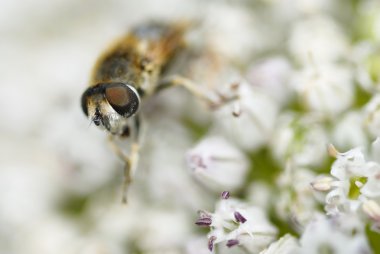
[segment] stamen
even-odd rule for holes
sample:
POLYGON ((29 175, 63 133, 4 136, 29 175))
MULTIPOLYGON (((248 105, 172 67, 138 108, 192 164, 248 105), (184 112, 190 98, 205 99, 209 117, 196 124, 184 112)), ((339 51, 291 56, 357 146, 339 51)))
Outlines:
POLYGON ((199 218, 195 223, 196 225, 201 226, 207 227, 211 225, 212 223, 212 219, 208 217, 203 217, 205 218, 199 218))
POLYGON ((333 178, 325 176, 323 177, 321 177, 310 183, 313 189, 317 190, 318 191, 328 191, 332 188, 333 178))
POLYGON ((330 143, 327 147, 328 154, 332 157, 334 158, 338 158, 337 157, 339 153, 339 151, 331 144, 330 143))
POLYGON ((365 213, 372 219, 375 221, 380 222, 380 207, 376 202, 372 200, 368 200, 363 204, 362 208, 364 212, 365 213))
POLYGON ((217 238, 215 237, 217 236, 211 236, 208 241, 208 249, 211 251, 213 251, 214 243, 217 238))
POLYGON ((228 199, 230 197, 230 193, 227 191, 223 191, 221 195, 222 199, 228 199))
POLYGON ((234 216, 237 222, 244 223, 247 221, 245 217, 243 216, 242 215, 242 214, 236 211, 234 212, 234 216))
POLYGON ((231 240, 228 240, 226 245, 229 249, 230 248, 234 246, 239 244, 239 241, 236 239, 230 239, 231 240))

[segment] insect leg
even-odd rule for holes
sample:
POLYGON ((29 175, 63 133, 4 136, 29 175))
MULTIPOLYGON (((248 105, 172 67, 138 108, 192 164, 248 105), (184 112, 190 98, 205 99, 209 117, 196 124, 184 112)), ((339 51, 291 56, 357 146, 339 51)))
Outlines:
POLYGON ((116 142, 114 136, 109 134, 108 139, 110 146, 113 151, 124 163, 123 173, 124 173, 123 183, 122 192, 123 192, 122 197, 122 201, 123 203, 127 203, 127 191, 128 187, 132 180, 131 177, 131 160, 129 156, 125 154, 116 142))
POLYGON ((235 95, 228 97, 224 95, 217 92, 213 96, 200 88, 200 87, 191 80, 187 78, 182 76, 175 75, 171 76, 165 78, 160 81, 158 86, 157 91, 170 87, 177 86, 182 86, 194 95, 207 103, 211 109, 215 109, 227 103, 238 99, 238 95, 235 95))
POLYGON ((136 170, 138 164, 139 144, 139 121, 137 117, 135 117, 135 130, 136 134, 132 137, 133 139, 130 150, 130 154, 128 155, 125 154, 118 144, 117 144, 113 135, 109 135, 109 139, 108 140, 110 144, 111 148, 114 152, 124 163, 123 173, 124 173, 123 179, 122 190, 122 202, 127 204, 127 195, 129 186, 132 181, 132 176, 136 170))

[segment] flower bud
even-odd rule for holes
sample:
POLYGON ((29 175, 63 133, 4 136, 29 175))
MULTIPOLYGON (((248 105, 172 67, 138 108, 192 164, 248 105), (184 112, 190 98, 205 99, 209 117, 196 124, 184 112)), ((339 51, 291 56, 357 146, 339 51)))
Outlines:
POLYGON ((204 185, 219 192, 222 189, 226 189, 233 190, 239 187, 244 181, 248 166, 247 160, 241 151, 221 137, 207 137, 187 153, 187 162, 188 166, 192 171, 197 179, 201 181, 204 185))

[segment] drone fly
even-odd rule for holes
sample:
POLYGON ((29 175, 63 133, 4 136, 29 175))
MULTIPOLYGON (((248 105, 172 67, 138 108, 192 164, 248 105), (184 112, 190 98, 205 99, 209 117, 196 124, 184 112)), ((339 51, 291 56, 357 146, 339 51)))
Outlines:
POLYGON ((174 85, 183 86, 192 93, 204 100, 212 106, 218 104, 203 92, 189 79, 178 76, 164 77, 164 70, 172 61, 177 53, 185 48, 184 36, 190 25, 182 23, 177 24, 171 23, 149 22, 134 27, 128 34, 118 40, 111 48, 101 55, 94 67, 89 87, 84 92, 81 99, 81 105, 84 113, 95 125, 107 131, 110 135, 111 144, 116 154, 125 162, 123 192, 123 201, 126 202, 126 195, 127 187, 131 181, 131 175, 137 163, 139 144, 138 145, 140 124, 139 109, 141 104, 162 89, 174 85), (114 142, 114 138, 122 138, 128 136, 131 140, 131 153, 127 156, 118 145, 114 142))

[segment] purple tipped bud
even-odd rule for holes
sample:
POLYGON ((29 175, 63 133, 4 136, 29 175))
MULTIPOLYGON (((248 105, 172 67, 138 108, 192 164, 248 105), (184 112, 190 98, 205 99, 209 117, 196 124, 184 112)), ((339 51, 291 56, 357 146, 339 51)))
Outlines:
POLYGON ((228 239, 226 246, 230 248, 240 243, 239 242, 237 239, 230 239, 229 241, 228 239))
POLYGON ((247 221, 245 217, 240 213, 236 211, 234 212, 234 216, 237 222, 244 223, 247 221))
POLYGON ((208 241, 208 248, 211 252, 213 249, 214 245, 214 241, 217 239, 216 236, 211 236, 208 241))
POLYGON ((223 191, 221 195, 222 199, 228 199, 230 197, 230 193, 227 191, 223 191))
POLYGON ((207 217, 203 217, 205 218, 199 218, 195 223, 196 225, 201 226, 209 226, 213 223, 212 222, 211 218, 207 217))

